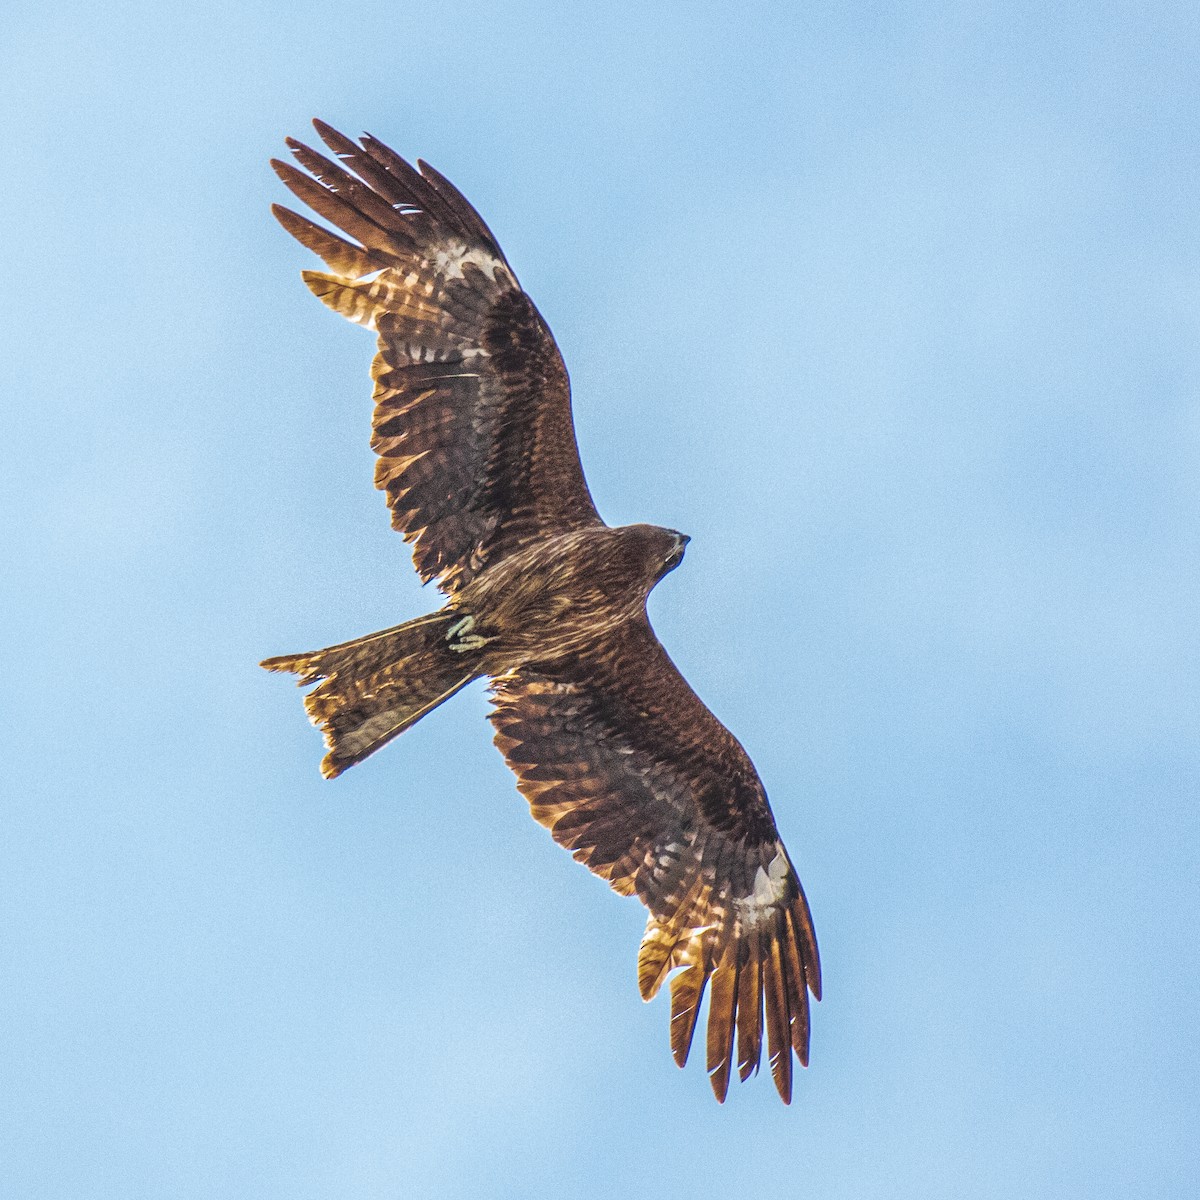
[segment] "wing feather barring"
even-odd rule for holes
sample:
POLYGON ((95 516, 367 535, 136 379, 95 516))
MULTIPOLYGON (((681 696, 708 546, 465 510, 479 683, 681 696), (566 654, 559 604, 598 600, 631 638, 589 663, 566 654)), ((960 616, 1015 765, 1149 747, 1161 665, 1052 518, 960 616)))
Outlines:
POLYGON ((281 206, 273 210, 285 229, 323 260, 326 271, 305 270, 304 282, 328 307, 375 332, 373 446, 378 457, 374 476, 423 580, 436 580, 447 602, 435 613, 326 649, 268 659, 265 668, 298 674, 309 715, 326 736, 322 773, 331 778, 368 756, 473 680, 490 680, 495 738, 538 822, 577 859, 623 895, 635 895, 650 912, 638 959, 639 991, 648 1000, 671 975, 670 1043, 676 1062, 685 1065, 707 989, 706 1059, 713 1091, 723 1101, 734 1065, 742 1080, 759 1068, 764 1035, 776 1089, 790 1102, 793 1056, 808 1063, 810 994, 820 997, 820 968, 811 914, 755 769, 741 745, 695 695, 659 643, 647 619, 646 598, 659 580, 682 561, 686 536, 644 523, 612 529, 600 519, 587 489, 574 436, 568 376, 554 339, 484 222, 454 186, 424 162, 413 167, 372 136, 355 142, 316 121, 329 156, 288 140, 299 166, 272 164, 296 197, 341 234, 281 206))

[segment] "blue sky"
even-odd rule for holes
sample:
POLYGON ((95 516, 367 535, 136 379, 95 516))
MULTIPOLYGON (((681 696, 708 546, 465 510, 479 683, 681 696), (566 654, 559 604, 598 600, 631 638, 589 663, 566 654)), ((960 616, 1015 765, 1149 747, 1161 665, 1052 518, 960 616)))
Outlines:
POLYGON ((1199 699, 1200 274, 1199 18, 1194 4, 645 5, 376 3, 10 5, 0 23, 6 466, 3 475, 8 747, 0 844, 0 1139, 7 1193, 28 1200, 755 1195, 873 1198, 1191 1196, 1199 1173, 1199 699), (478 686, 332 785, 295 690, 255 666, 262 656, 340 641, 432 608, 370 482, 368 336, 322 309, 298 280, 310 258, 268 216, 284 193, 265 163, 315 115, 431 160, 477 204, 556 333, 574 380, 578 435, 591 488, 608 521, 651 520, 692 534, 687 561, 652 597, 655 627, 692 683, 753 754, 814 908, 828 987, 790 1110, 762 1075, 715 1105, 698 1061, 681 1074, 669 1059, 666 1000, 642 1006, 633 974, 642 911, 585 873, 534 824, 491 742, 478 686))

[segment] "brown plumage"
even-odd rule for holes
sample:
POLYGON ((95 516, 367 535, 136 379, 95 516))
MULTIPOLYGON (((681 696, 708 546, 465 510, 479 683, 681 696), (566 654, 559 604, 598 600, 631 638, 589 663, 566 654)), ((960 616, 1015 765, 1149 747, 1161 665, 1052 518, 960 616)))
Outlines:
POLYGON ((587 490, 574 438, 567 373, 552 336, 482 220, 456 189, 424 162, 415 169, 373 137, 354 142, 317 121, 317 131, 338 161, 288 140, 305 173, 281 161, 272 164, 289 189, 352 242, 279 205, 273 210, 286 229, 323 259, 330 272, 304 271, 308 287, 331 308, 378 333, 372 445, 378 455, 375 477, 423 579, 436 581, 448 599, 443 610, 376 634, 312 653, 268 659, 265 668, 299 674, 310 716, 325 732, 328 751, 321 770, 330 778, 367 756, 475 678, 491 680, 495 738, 535 816, 572 855, 623 895, 636 895, 650 912, 638 959, 638 988, 650 1000, 672 970, 670 1040, 675 1060, 684 1066, 708 989, 707 1064, 714 1092, 723 1101, 734 1060, 743 1079, 758 1068, 765 1034, 773 1078, 785 1102, 791 1099, 792 1053, 808 1063, 809 993, 820 997, 820 967, 811 917, 755 769, 740 744, 691 691, 654 635, 645 610, 649 591, 682 560, 687 537, 649 524, 610 528, 600 520, 587 490))

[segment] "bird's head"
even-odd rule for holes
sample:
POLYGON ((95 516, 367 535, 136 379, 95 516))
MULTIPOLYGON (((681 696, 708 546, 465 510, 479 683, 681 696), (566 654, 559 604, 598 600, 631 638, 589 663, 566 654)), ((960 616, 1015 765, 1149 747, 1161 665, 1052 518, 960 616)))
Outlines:
POLYGON ((625 527, 624 531, 626 543, 636 554, 640 563, 640 573, 649 589, 666 574, 677 567, 683 559, 686 546, 690 540, 688 536, 677 531, 652 525, 641 524, 625 527))

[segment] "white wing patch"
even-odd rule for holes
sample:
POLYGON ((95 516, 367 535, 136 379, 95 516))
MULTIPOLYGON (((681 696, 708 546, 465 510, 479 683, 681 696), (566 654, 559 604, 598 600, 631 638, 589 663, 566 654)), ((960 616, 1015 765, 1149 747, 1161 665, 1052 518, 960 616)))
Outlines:
POLYGON ((744 923, 750 926, 760 923, 787 895, 787 880, 790 870, 790 864, 781 843, 776 842, 776 852, 766 869, 758 867, 754 880, 754 889, 748 896, 735 900, 739 916, 744 923))
POLYGON ((495 279, 497 268, 504 267, 500 260, 483 249, 476 247, 469 247, 461 240, 450 240, 445 248, 437 251, 434 261, 435 267, 439 274, 449 279, 463 278, 463 265, 469 263, 480 269, 490 278, 495 279))

